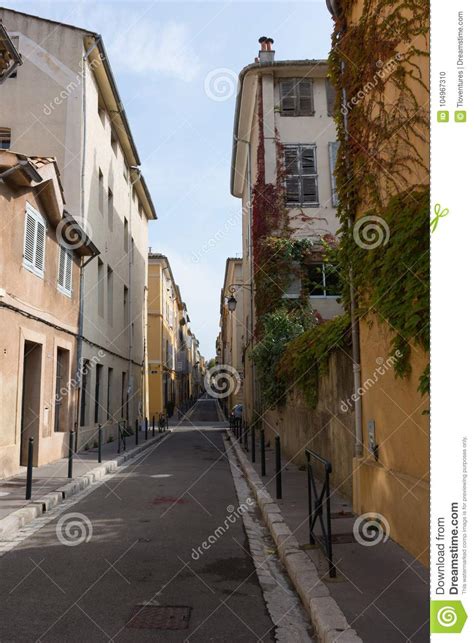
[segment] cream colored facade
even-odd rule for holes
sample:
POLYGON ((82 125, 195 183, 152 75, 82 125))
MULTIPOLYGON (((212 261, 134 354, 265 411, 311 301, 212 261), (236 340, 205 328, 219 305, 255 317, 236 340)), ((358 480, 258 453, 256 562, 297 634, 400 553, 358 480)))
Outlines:
POLYGON ((63 195, 56 162, 51 158, 29 157, 0 150, 0 216, 3 224, 0 239, 0 326, 1 330, 0 393, 0 478, 16 474, 26 464, 29 438, 33 438, 33 465, 37 466, 65 456, 68 448, 69 431, 73 428, 78 404, 78 391, 75 374, 78 342, 80 265, 95 255, 96 250, 86 237, 71 245, 66 243, 75 224, 64 209, 63 195))
POLYGON ((150 252, 148 256, 148 334, 147 338, 148 350, 148 380, 149 418, 156 417, 167 411, 170 417, 178 406, 183 408, 193 397, 197 397, 202 390, 203 375, 202 370, 202 358, 199 352, 199 342, 190 330, 190 320, 185 304, 182 300, 180 290, 175 281, 168 258, 162 254, 150 252))
POLYGON ((97 424, 102 423, 109 432, 118 420, 123 418, 130 424, 143 415, 146 403, 144 382, 146 361, 145 346, 148 222, 156 217, 147 188, 138 168, 140 161, 100 35, 85 30, 5 9, 0 9, 0 18, 23 57, 17 76, 0 87, 0 127, 11 130, 11 149, 56 157, 61 172, 68 209, 93 240, 101 253, 83 269, 83 322, 79 332, 85 337, 79 346, 79 363, 89 372, 82 382, 80 408, 76 418, 79 430, 79 446, 95 439, 97 424))
POLYGON ((220 319, 220 331, 217 341, 218 350, 217 363, 225 366, 230 366, 238 375, 238 384, 230 389, 230 395, 222 400, 224 411, 228 414, 236 404, 243 403, 244 399, 242 386, 244 373, 243 366, 244 362, 243 345, 245 330, 243 289, 242 258, 227 258, 224 282, 221 292, 220 319), (226 302, 230 296, 234 296, 237 302, 235 311, 230 312, 226 302))
MULTIPOLYGON (((335 124, 331 115, 331 98, 327 82, 328 67, 326 60, 274 61, 274 51, 260 51, 258 61, 244 68, 239 76, 240 88, 236 103, 231 179, 231 193, 242 200, 242 226, 243 248, 242 277, 244 284, 250 285, 254 283, 252 236, 252 196, 258 173, 258 143, 263 137, 264 155, 264 183, 276 183, 279 148, 314 149, 316 195, 309 199, 304 197, 298 205, 287 203, 290 223, 294 238, 306 238, 318 243, 325 234, 335 235, 339 226, 336 216, 336 201, 332 168, 337 141, 335 124), (282 105, 283 82, 304 79, 309 83, 309 107, 303 114, 284 112, 282 105), (262 133, 259 124, 259 100, 262 108, 262 133)), ((249 286, 240 294, 243 301, 242 317, 244 324, 244 392, 247 421, 251 420, 257 405, 254 397, 258 398, 257 387, 249 354, 252 347, 255 324, 253 293, 249 286)), ((323 319, 329 319, 343 311, 335 296, 309 297, 312 308, 318 311, 323 319)), ((291 298, 299 296, 301 285, 296 278, 290 289, 281 296, 291 298)))

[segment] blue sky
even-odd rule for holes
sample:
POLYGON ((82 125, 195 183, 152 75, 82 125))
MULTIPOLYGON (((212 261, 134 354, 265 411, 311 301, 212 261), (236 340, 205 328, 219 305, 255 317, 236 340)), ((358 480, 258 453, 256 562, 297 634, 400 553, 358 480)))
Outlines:
POLYGON ((120 0, 112 2, 37 0, 34 2, 2 2, 3 6, 87 28, 102 34, 142 162, 142 169, 153 197, 159 220, 150 224, 149 237, 153 250, 167 255, 189 311, 193 330, 200 341, 202 353, 208 358, 213 356, 218 329, 220 292, 223 280, 225 261, 228 256, 241 256, 241 235, 240 202, 229 193, 230 160, 236 83, 235 79, 242 68, 253 61, 258 51, 258 36, 273 36, 276 59, 326 58, 330 47, 331 22, 324 0, 309 2, 242 1, 214 2, 199 0, 188 2, 147 2, 120 0))

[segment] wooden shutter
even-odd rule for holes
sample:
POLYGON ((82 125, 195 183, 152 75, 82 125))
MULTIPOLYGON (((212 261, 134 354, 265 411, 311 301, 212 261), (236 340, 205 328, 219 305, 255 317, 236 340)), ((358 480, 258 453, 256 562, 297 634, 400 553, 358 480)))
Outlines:
POLYGON ((44 224, 38 220, 36 222, 36 232, 35 257, 34 266, 38 271, 43 272, 44 270, 45 245, 46 237, 46 229, 44 224))
POLYGON ((304 146, 300 148, 301 150, 301 204, 313 204, 318 203, 318 196, 316 170, 316 148, 313 146, 304 146))
POLYGON ((302 175, 314 174, 316 173, 315 152, 315 147, 301 147, 301 170, 302 175))
POLYGON ((312 176, 303 176, 301 183, 302 187, 301 204, 316 204, 318 201, 318 195, 316 177, 312 176))
POLYGON ((331 82, 326 77, 326 92, 327 110, 328 116, 333 116, 334 112, 335 98, 335 89, 331 82))
POLYGON ((300 187, 298 153, 298 148, 294 147, 286 146, 284 150, 284 156, 286 175, 285 183, 286 191, 286 200, 288 204, 298 204, 300 201, 300 187))
POLYGON ((312 115, 313 111, 313 85, 311 79, 300 79, 297 84, 298 90, 298 108, 297 106, 298 115, 312 115))
POLYGON ((300 204, 300 180, 298 176, 292 177, 287 177, 285 182, 286 188, 286 200, 287 204, 300 204))
POLYGON ((66 252, 65 267, 65 289, 70 293, 72 289, 72 255, 70 252, 66 252))
POLYGON ((280 102, 281 114, 286 115, 295 115, 297 108, 297 103, 296 90, 295 83, 293 79, 289 79, 280 81, 280 102))
POLYGON ((36 221, 34 217, 26 210, 25 218, 26 216, 25 229, 24 252, 23 254, 25 262, 33 266, 34 264, 35 247, 36 229, 36 221))
POLYGON ((284 150, 285 169, 287 174, 290 175, 294 174, 298 174, 298 147, 292 147, 286 146, 284 150))

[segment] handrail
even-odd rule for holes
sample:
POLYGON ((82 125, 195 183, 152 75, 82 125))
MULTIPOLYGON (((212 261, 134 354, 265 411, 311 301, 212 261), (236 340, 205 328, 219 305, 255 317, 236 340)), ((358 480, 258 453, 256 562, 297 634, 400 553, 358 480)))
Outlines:
POLYGON ((308 512, 309 534, 310 544, 315 544, 317 539, 324 551, 329 565, 329 576, 334 578, 336 575, 336 569, 333 562, 330 498, 330 475, 332 471, 332 463, 310 449, 305 449, 305 453, 307 461, 308 503, 308 512), (311 457, 324 465, 325 472, 324 481, 318 494, 317 481, 313 472, 311 457), (319 519, 321 530, 321 537, 315 534, 314 528, 319 519))

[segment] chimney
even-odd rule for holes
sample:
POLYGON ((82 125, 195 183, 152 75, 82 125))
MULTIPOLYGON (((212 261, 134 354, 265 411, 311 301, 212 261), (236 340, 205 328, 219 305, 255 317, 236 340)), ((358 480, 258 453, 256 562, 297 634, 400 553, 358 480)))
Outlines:
POLYGON ((274 61, 275 52, 272 47, 274 40, 265 36, 261 36, 258 41, 260 45, 260 49, 258 57, 258 61, 263 64, 270 63, 274 61))

